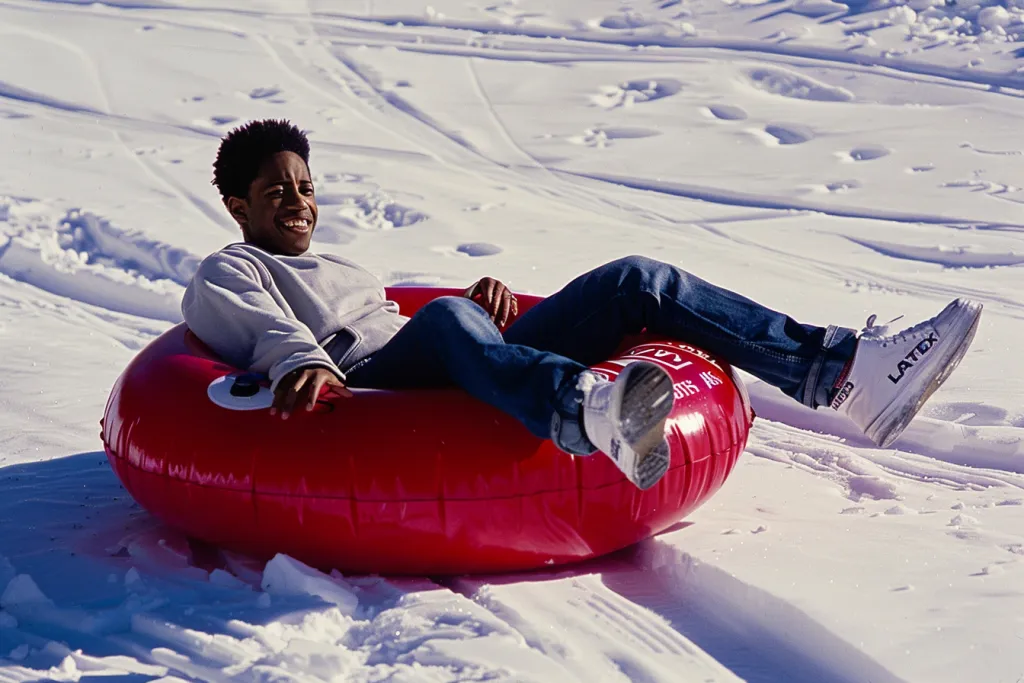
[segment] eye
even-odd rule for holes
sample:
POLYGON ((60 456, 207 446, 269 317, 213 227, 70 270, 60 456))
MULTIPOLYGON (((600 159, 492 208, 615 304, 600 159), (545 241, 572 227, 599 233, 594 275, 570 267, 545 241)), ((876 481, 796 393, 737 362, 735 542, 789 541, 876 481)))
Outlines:
POLYGON ((301 189, 302 193, 310 196, 314 194, 314 187, 311 185, 304 185, 301 189))

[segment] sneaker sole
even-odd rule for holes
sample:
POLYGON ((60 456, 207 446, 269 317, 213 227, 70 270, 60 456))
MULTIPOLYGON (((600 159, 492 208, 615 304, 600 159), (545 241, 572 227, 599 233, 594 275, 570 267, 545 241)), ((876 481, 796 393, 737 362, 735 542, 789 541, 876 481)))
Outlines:
POLYGON ((943 357, 940 362, 941 370, 923 384, 914 397, 898 402, 902 409, 891 412, 887 409, 865 430, 868 437, 882 448, 888 447, 899 437, 930 397, 944 382, 958 366, 972 343, 978 327, 983 306, 976 302, 968 302, 961 311, 973 317, 970 327, 959 344, 943 357))
POLYGON ((665 423, 672 410, 674 401, 672 379, 664 369, 651 363, 639 362, 628 365, 624 371, 629 373, 623 393, 620 410, 620 430, 624 439, 635 455, 634 476, 630 478, 639 489, 648 489, 655 485, 667 472, 670 462, 670 450, 665 439, 665 423))

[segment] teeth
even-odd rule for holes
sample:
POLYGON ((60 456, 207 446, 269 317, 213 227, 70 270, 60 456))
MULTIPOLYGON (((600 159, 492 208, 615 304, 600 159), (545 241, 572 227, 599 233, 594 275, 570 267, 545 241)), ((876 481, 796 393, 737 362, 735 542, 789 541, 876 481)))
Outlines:
POLYGON ((308 221, 304 219, 294 219, 287 221, 283 224, 287 227, 305 227, 309 225, 308 221))

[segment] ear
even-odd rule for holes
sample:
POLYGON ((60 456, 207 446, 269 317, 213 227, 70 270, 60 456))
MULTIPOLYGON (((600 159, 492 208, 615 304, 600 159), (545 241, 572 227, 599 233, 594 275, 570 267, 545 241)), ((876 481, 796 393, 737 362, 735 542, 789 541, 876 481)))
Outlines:
POLYGON ((245 199, 236 197, 229 197, 224 200, 225 205, 229 212, 243 230, 244 231, 248 225, 248 203, 245 199))

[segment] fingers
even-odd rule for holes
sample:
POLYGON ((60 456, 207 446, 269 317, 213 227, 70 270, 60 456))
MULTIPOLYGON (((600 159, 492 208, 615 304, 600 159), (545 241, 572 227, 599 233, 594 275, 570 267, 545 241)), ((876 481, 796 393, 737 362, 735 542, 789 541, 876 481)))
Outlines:
POLYGON ((331 392, 341 397, 346 398, 353 398, 353 393, 349 389, 342 384, 338 384, 337 387, 332 387, 331 392))
POLYGON ((274 416, 283 409, 285 396, 292 382, 294 372, 283 377, 276 388, 274 394, 274 400, 270 410, 270 415, 274 416))
POLYGON ((500 317, 502 309, 505 304, 506 297, 510 294, 504 284, 500 282, 496 282, 493 292, 493 297, 489 309, 488 309, 495 324, 500 326, 500 317))
POLYGON ((304 401, 306 411, 309 412, 314 409, 322 389, 331 374, 317 372, 308 384, 309 389, 304 401))
POLYGON ((493 278, 485 277, 464 292, 464 296, 475 299, 477 293, 481 297, 477 303, 486 311, 493 322, 499 327, 503 327, 518 314, 518 304, 513 294, 503 283, 493 278))
POLYGON ((300 390, 309 380, 309 371, 300 369, 292 372, 281 379, 275 392, 275 399, 270 411, 271 416, 280 412, 282 419, 287 419, 293 409, 300 390))
POLYGON ((497 281, 491 278, 485 278, 480 281, 480 288, 483 295, 483 307, 488 313, 493 321, 495 313, 494 306, 495 293, 496 287, 500 285, 497 281))
POLYGON ((282 379, 275 392, 275 398, 270 410, 271 415, 281 414, 282 419, 288 419, 297 406, 304 406, 306 411, 313 411, 324 386, 328 386, 331 392, 341 397, 350 398, 354 395, 331 371, 323 368, 312 368, 294 371, 282 379))
POLYGON ((328 388, 328 392, 344 398, 351 398, 353 394, 333 373, 329 373, 325 382, 328 388))
POLYGON ((298 376, 285 393, 281 408, 282 419, 287 420, 294 408, 299 397, 299 394, 302 389, 310 380, 310 371, 304 369, 298 376))
POLYGON ((509 290, 506 287, 501 294, 500 308, 499 308, 497 313, 496 322, 499 327, 503 327, 507 322, 512 311, 514 302, 514 298, 509 290))

